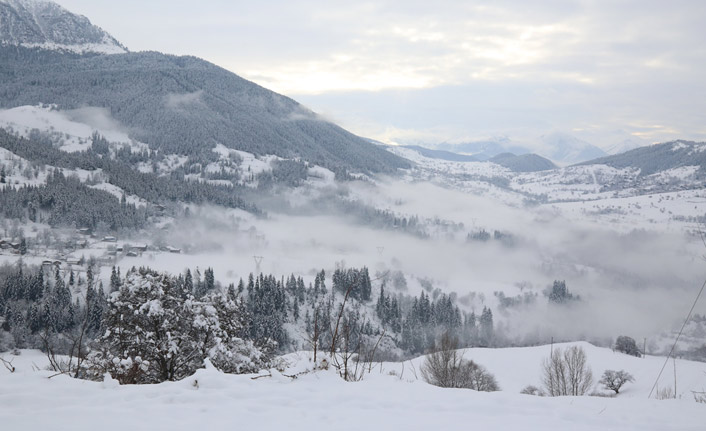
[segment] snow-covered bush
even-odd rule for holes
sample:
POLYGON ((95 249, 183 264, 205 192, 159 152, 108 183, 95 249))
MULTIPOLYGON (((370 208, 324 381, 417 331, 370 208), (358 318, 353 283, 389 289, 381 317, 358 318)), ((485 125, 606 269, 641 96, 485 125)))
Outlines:
POLYGON ((92 371, 86 374, 96 376, 108 371, 119 383, 154 383, 170 380, 178 380, 190 375, 203 365, 206 358, 210 358, 215 366, 225 372, 252 372, 266 366, 270 357, 270 349, 262 350, 251 341, 243 339, 248 320, 244 305, 221 294, 210 294, 198 300, 181 290, 170 276, 145 269, 133 270, 127 274, 119 291, 113 293, 109 299, 104 321, 105 331, 99 342, 99 347, 91 356, 92 371))
POLYGON ((219 293, 206 296, 200 301, 191 301, 190 305, 195 311, 193 334, 205 357, 209 358, 215 367, 226 373, 241 373, 256 372, 269 366, 273 354, 277 347, 275 342, 268 339, 256 346, 253 340, 246 339, 248 330, 249 318, 244 304, 219 293))
POLYGON ((634 339, 628 336, 620 336, 616 339, 615 346, 615 350, 632 356, 641 357, 641 353, 634 339))

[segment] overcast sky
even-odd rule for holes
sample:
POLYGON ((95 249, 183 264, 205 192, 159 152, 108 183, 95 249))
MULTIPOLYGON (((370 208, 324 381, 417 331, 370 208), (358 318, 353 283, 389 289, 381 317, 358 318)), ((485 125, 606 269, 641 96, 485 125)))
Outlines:
POLYGON ((56 0, 66 8, 89 18, 134 51, 151 50, 202 57, 270 89, 290 96, 358 134, 390 142, 450 142, 503 136, 528 145, 541 135, 557 131, 566 132, 604 147, 617 140, 634 139, 653 142, 679 138, 706 140, 706 1, 641 1, 503 0, 484 3, 458 0, 348 1, 230 1, 56 0))

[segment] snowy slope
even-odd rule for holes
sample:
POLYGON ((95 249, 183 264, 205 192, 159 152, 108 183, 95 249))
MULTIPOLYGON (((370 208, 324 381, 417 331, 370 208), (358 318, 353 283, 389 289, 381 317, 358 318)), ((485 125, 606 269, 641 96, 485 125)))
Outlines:
POLYGON ((37 0, 0 0, 0 43, 6 45, 18 45, 26 47, 81 53, 118 54, 128 52, 117 40, 101 29, 91 24, 87 18, 71 13, 57 4, 52 2, 37 0))
MULTIPOLYGON (((467 357, 476 358, 496 374, 506 392, 483 393, 462 389, 441 389, 414 378, 420 369, 407 361, 402 375, 401 364, 378 364, 359 383, 346 383, 332 370, 302 374, 293 380, 272 369, 271 376, 254 379, 252 375, 225 375, 212 368, 200 370, 194 375, 178 382, 139 386, 119 386, 113 381, 98 383, 74 380, 64 376, 49 378, 53 373, 48 371, 34 371, 32 364, 42 365, 45 361, 38 351, 25 351, 13 361, 19 370, 12 374, 0 368, 0 419, 6 429, 61 429, 84 430, 134 430, 163 429, 180 430, 233 428, 271 430, 399 430, 460 429, 470 426, 476 429, 522 430, 702 430, 706 419, 704 404, 696 404, 685 386, 683 398, 674 400, 648 399, 644 389, 658 371, 661 358, 640 359, 624 357, 585 345, 594 372, 609 366, 616 369, 624 368, 635 375, 637 381, 633 387, 627 386, 618 398, 583 397, 544 398, 518 394, 516 389, 528 380, 525 376, 540 365, 537 360, 548 351, 548 346, 525 349, 511 349, 488 351, 494 362, 488 364, 478 351, 467 352, 467 357)), ((704 382, 703 364, 677 361, 678 370, 692 387, 704 382)), ((287 356, 293 367, 283 373, 289 375, 311 367, 308 353, 287 356)))
MULTIPOLYGON (((407 181, 414 182, 422 181, 434 183, 472 195, 480 195, 498 200, 510 206, 520 207, 529 199, 541 205, 539 209, 546 209, 576 221, 584 222, 593 220, 601 224, 609 223, 622 231, 636 228, 683 229, 692 229, 698 218, 704 216, 706 208, 703 173, 698 163, 694 162, 695 166, 685 165, 664 169, 645 175, 636 167, 615 167, 604 164, 586 164, 538 172, 516 173, 492 162, 455 162, 425 157, 417 152, 401 147, 390 147, 389 150, 414 162, 415 168, 408 171, 407 181)), ((679 142, 671 145, 669 151, 681 154, 694 158, 704 154, 705 145, 679 142)))
POLYGON ((610 144, 605 148, 606 153, 610 155, 616 155, 622 153, 644 146, 649 145, 650 143, 639 138, 634 137, 630 137, 610 144))
POLYGON ((67 152, 84 151, 91 145, 91 138, 94 132, 99 132, 108 142, 118 146, 129 145, 133 151, 148 149, 147 145, 137 142, 130 138, 122 126, 117 123, 110 115, 108 111, 102 108, 89 107, 68 111, 58 110, 49 105, 40 105, 36 106, 22 106, 10 109, 0 110, 0 127, 13 131, 23 137, 30 137, 30 134, 37 131, 50 138, 52 142, 62 150, 67 152))

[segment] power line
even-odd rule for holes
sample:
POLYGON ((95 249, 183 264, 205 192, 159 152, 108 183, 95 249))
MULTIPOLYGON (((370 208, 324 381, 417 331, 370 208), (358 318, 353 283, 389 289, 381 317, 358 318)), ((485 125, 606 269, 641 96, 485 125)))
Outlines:
MULTIPOLYGON (((662 367, 648 396, 648 400, 649 399, 657 386, 659 380, 667 364, 669 359, 673 353, 678 342, 682 334, 684 329, 688 322, 699 299, 703 292, 706 287, 706 280, 705 280, 698 294, 695 299, 689 312, 683 324, 671 349, 669 354, 666 359, 662 367)), ((676 387, 675 389, 675 397, 676 395, 676 387)))

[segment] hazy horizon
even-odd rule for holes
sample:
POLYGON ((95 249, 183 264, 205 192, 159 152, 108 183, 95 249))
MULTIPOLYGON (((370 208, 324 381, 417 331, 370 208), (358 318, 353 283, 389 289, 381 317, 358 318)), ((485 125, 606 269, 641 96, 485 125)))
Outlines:
POLYGON ((514 143, 537 150, 542 136, 560 131, 605 149, 629 141, 632 146, 677 139, 701 140, 706 138, 701 114, 706 106, 706 84, 699 73, 706 65, 704 52, 706 6, 692 2, 627 2, 604 4, 547 1, 530 5, 514 1, 478 4, 403 2, 392 1, 355 4, 310 1, 270 2, 258 4, 205 1, 192 6, 179 6, 160 0, 146 4, 132 0, 121 2, 119 7, 108 1, 58 0, 68 10, 86 16, 134 51, 155 50, 173 54, 199 56, 275 91, 290 96, 355 133, 387 143, 436 143, 508 138, 514 143))

